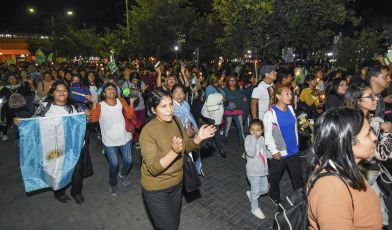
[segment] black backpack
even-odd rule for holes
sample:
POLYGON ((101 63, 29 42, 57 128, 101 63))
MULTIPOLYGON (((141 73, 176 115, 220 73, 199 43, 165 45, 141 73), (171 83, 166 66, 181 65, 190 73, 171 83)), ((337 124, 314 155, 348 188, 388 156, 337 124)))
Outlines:
MULTIPOLYGON (((306 194, 306 185, 305 187, 295 190, 292 194, 288 196, 280 203, 279 202, 278 210, 276 213, 274 218, 273 229, 284 230, 309 230, 308 209, 308 203, 307 198, 311 190, 309 187, 309 190, 306 194)), ((314 184, 319 179, 325 176, 335 176, 342 180, 346 186, 351 196, 353 209, 354 209, 354 205, 351 193, 347 184, 341 177, 338 173, 326 172, 318 175, 314 181, 314 184)))

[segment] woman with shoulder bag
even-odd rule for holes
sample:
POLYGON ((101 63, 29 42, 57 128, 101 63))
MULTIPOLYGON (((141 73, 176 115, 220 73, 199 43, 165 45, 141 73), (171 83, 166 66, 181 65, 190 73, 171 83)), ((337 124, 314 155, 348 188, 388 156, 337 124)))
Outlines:
POLYGON ((213 136, 216 131, 216 127, 203 125, 199 130, 198 134, 194 139, 190 139, 183 128, 182 122, 173 116, 174 110, 173 99, 169 92, 161 90, 154 90, 149 98, 150 111, 153 115, 150 120, 144 127, 141 133, 140 140, 141 151, 143 158, 141 172, 142 193, 148 210, 151 215, 156 229, 160 229, 173 230, 178 229, 180 219, 182 190, 183 170, 183 155, 185 150, 189 152, 197 148, 201 141, 205 139, 213 136), (178 127, 174 119, 179 121, 180 127, 178 127), (181 132, 184 134, 182 138, 181 132))

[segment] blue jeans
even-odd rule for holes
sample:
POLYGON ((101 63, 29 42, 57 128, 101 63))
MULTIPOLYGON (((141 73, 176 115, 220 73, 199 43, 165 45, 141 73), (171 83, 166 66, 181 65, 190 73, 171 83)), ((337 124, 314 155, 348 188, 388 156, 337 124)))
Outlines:
POLYGON ((103 145, 104 147, 105 152, 108 158, 109 164, 109 182, 110 186, 115 186, 117 183, 118 157, 118 148, 120 148, 122 155, 124 165, 121 171, 121 175, 127 175, 132 163, 132 153, 131 155, 132 146, 131 141, 128 141, 127 143, 121 146, 116 146, 110 147, 103 145))
POLYGON ((244 144, 243 126, 242 121, 242 115, 226 115, 224 116, 226 124, 225 125, 223 137, 223 141, 227 141, 228 137, 228 133, 230 129, 232 121, 233 119, 237 128, 237 132, 239 141, 239 144, 244 144))
MULTIPOLYGON (((223 150, 222 139, 221 141, 220 132, 220 127, 219 125, 215 125, 215 121, 211 119, 208 119, 208 120, 210 124, 215 126, 217 130, 215 133, 214 137, 215 143, 219 151, 223 150)), ((208 139, 208 142, 212 143, 212 137, 208 139)))
POLYGON ((268 193, 268 181, 267 176, 247 176, 248 179, 251 185, 251 193, 250 197, 251 203, 251 210, 254 211, 259 208, 258 202, 258 198, 262 195, 268 193))

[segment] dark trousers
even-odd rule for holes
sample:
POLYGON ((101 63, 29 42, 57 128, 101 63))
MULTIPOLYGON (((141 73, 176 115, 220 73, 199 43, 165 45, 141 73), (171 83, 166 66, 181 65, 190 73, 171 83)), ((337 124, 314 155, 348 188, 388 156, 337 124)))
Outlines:
MULTIPOLYGON (((74 171, 72 175, 71 184, 71 195, 74 196, 80 194, 81 194, 83 186, 83 180, 84 176, 90 175, 92 174, 92 170, 91 159, 89 155, 88 146, 86 143, 82 149, 81 154, 75 167, 74 171)), ((53 191, 55 197, 58 197, 66 193, 65 192, 67 187, 57 190, 53 191)))
POLYGON ((201 117, 201 112, 202 106, 201 102, 199 98, 198 98, 194 100, 193 99, 191 106, 190 104, 191 110, 191 111, 196 122, 199 127, 200 127, 199 122, 199 121, 201 117))
POLYGON ((166 189, 160 190, 155 190, 149 191, 142 188, 143 196, 149 212, 153 220, 156 229, 161 230, 177 230, 179 226, 180 216, 181 212, 182 192, 182 183, 179 184, 166 189))
POLYGON ((217 129, 214 135, 215 136, 208 139, 206 140, 212 144, 212 141, 214 138, 216 146, 217 147, 219 151, 223 150, 223 146, 222 141, 220 135, 220 127, 219 125, 215 125, 215 121, 209 118, 208 119, 210 125, 214 125, 216 128, 217 129))
POLYGON ((290 174, 292 183, 294 190, 300 188, 304 186, 302 166, 300 155, 298 153, 293 155, 286 158, 281 158, 280 160, 270 159, 270 170, 269 179, 270 185, 269 194, 270 198, 276 201, 280 202, 280 181, 286 166, 290 174))

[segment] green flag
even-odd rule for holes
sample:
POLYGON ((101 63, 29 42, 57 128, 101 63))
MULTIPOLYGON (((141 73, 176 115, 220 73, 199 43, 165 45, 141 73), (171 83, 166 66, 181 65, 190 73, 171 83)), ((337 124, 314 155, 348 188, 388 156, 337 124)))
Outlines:
POLYGON ((53 53, 50 53, 48 57, 48 61, 50 61, 52 59, 53 55, 53 53))
POLYGON ((15 59, 11 58, 10 57, 7 61, 8 64, 15 64, 15 59))
POLYGON ((109 62, 109 67, 112 74, 118 69, 114 60, 111 62, 109 62))

